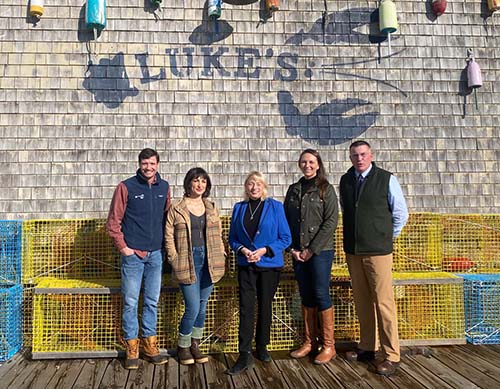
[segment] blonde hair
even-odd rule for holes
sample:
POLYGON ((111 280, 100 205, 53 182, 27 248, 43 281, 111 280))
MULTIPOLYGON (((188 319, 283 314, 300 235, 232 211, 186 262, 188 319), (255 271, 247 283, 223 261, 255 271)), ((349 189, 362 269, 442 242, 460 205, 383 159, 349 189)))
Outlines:
POLYGON ((251 171, 247 176, 244 183, 245 188, 244 193, 244 200, 247 201, 250 199, 246 190, 246 185, 252 180, 253 180, 262 184, 263 186, 263 192, 262 199, 266 199, 268 192, 268 185, 264 176, 261 172, 257 171, 251 171))

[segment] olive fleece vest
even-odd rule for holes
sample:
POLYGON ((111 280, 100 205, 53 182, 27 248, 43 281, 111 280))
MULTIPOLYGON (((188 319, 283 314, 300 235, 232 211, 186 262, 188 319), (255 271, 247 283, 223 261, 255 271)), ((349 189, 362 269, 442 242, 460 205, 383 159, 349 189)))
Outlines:
POLYGON ((393 252, 393 235, 392 213, 388 201, 390 172, 379 168, 372 162, 372 168, 369 174, 365 178, 357 199, 356 198, 356 179, 354 167, 350 168, 342 177, 340 183, 340 194, 343 206, 343 239, 344 251, 349 254, 358 255, 386 255, 393 252))

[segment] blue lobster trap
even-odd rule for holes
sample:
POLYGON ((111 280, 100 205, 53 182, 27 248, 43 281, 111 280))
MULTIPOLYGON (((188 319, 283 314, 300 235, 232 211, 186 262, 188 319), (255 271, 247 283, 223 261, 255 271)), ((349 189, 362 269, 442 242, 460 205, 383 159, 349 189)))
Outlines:
POLYGON ((0 285, 12 285, 21 283, 21 268, 22 246, 22 221, 0 220, 0 285))
POLYGON ((0 286, 0 362, 8 360, 21 349, 23 343, 22 334, 22 304, 23 290, 21 285, 6 286, 0 286))
POLYGON ((467 341, 473 344, 500 344, 500 274, 459 274, 464 280, 465 329, 467 341))

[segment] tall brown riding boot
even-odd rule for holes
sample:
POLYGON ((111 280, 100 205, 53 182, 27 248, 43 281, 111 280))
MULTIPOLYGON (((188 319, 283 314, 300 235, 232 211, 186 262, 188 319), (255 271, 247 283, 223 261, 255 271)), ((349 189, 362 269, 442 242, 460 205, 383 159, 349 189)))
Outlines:
POLYGON ((141 343, 143 348, 143 355, 145 359, 156 365, 160 365, 168 362, 168 357, 161 355, 157 345, 157 336, 149 336, 141 339, 141 343))
POLYGON ((321 330, 323 342, 320 354, 315 358, 314 363, 317 364, 323 364, 328 362, 336 357, 335 343, 334 338, 334 311, 333 307, 320 312, 320 316, 321 330))
POLYGON ((126 359, 124 365, 125 369, 138 369, 139 365, 139 339, 131 339, 125 341, 126 351, 126 359))
POLYGON ((302 358, 313 352, 313 353, 317 352, 318 348, 317 335, 318 335, 317 326, 317 307, 311 308, 302 306, 302 311, 304 323, 304 341, 300 348, 290 353, 290 357, 297 359, 302 358))

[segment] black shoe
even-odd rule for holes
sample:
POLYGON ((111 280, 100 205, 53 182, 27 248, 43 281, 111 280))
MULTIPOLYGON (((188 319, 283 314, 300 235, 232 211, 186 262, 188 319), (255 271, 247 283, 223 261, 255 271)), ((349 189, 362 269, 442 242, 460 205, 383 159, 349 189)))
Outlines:
POLYGON ((230 375, 237 375, 245 371, 253 368, 254 367, 254 363, 253 358, 250 352, 241 352, 234 366, 225 372, 230 375))
POLYGON ((260 361, 268 363, 272 361, 272 358, 268 351, 266 346, 257 346, 256 352, 256 356, 260 361))
POLYGON ((375 360, 375 352, 373 351, 368 351, 357 349, 358 350, 348 351, 346 354, 346 358, 348 361, 369 362, 375 360))

